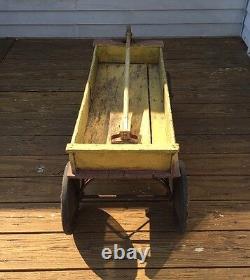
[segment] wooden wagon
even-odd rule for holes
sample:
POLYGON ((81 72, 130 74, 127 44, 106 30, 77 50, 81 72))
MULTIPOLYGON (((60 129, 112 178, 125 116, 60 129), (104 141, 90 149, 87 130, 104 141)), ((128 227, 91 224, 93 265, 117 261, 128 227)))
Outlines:
POLYGON ((94 43, 94 51, 88 79, 85 88, 83 98, 71 142, 67 145, 66 150, 69 155, 69 161, 65 168, 63 179, 61 200, 62 208, 62 221, 64 232, 69 235, 73 232, 80 201, 83 196, 83 189, 92 178, 154 178, 160 180, 167 189, 167 193, 173 201, 179 231, 185 231, 187 215, 187 186, 184 165, 178 159, 179 146, 175 140, 168 86, 163 57, 163 43, 159 41, 132 42, 129 51, 129 79, 129 108, 128 117, 132 134, 138 136, 138 141, 135 145, 130 143, 122 144, 112 144, 112 135, 119 133, 123 112, 124 72, 126 72, 126 46, 124 42, 100 41, 94 43))

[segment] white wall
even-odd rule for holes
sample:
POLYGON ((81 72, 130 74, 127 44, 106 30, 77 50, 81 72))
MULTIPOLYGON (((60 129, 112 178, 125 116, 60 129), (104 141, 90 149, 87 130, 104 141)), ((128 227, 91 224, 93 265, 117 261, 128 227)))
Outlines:
POLYGON ((132 24, 132 30, 136 37, 171 36, 241 36, 242 24, 245 13, 246 0, 210 0, 206 1, 202 0, 0 0, 0 37, 101 37, 122 36, 124 35, 127 24, 132 24))
POLYGON ((242 35, 243 40, 244 40, 248 47, 248 53, 250 56, 250 1, 248 4, 246 18, 245 17, 244 23, 242 35))

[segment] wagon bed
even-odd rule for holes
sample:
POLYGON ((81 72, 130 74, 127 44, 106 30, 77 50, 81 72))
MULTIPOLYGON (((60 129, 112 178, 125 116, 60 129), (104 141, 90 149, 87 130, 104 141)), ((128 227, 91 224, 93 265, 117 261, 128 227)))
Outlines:
POLYGON ((130 110, 131 132, 139 137, 139 144, 133 145, 129 144, 117 145, 111 144, 111 135, 119 132, 122 115, 124 76, 124 44, 110 42, 98 42, 95 46, 91 68, 82 103, 71 142, 67 147, 73 171, 80 170, 117 170, 121 169, 132 170, 144 170, 169 171, 174 157, 176 158, 179 147, 175 141, 167 82, 162 53, 162 44, 158 42, 137 43, 131 46, 130 83, 130 110))

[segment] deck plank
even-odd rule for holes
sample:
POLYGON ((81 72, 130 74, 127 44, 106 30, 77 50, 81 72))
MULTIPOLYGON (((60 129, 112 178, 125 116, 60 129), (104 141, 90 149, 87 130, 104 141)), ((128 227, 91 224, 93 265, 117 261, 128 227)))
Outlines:
MULTIPOLYGON (((186 162, 188 175, 235 175, 237 176, 241 175, 250 176, 250 158, 248 154, 182 154, 181 158, 186 162)), ((0 177, 27 177, 58 176, 63 174, 64 167, 67 161, 67 155, 57 155, 55 156, 0 156, 0 177)))
MULTIPOLYGON (((76 92, 6 92, 0 92, 1 100, 0 116, 8 117, 8 119, 13 118, 22 117, 26 119, 46 117, 47 119, 59 117, 65 118, 70 117, 75 118, 78 112, 84 91, 80 91, 76 92)), ((248 92, 232 92, 234 91, 224 92, 221 90, 218 92, 208 92, 207 90, 197 91, 186 90, 186 92, 177 92, 172 100, 172 106, 174 117, 183 118, 213 118, 222 117, 224 118, 237 116, 238 118, 243 117, 249 117, 250 105, 250 101, 248 92)))
MULTIPOLYGON (((250 153, 250 135, 226 135, 226 137, 223 135, 181 135, 177 134, 176 137, 177 143, 179 143, 181 147, 181 154, 206 154, 219 153, 224 154, 228 153, 237 154, 250 153)), ((70 142, 71 138, 71 135, 62 136, 58 135, 53 136, 39 135, 35 136, 29 135, 31 136, 0 136, 0 146, 5 147, 0 153, 1 156, 32 156, 61 155, 65 153, 66 144, 70 142)))
POLYGON ((250 276, 250 268, 179 268, 151 269, 138 269, 130 268, 128 269, 109 269, 87 270, 72 270, 52 271, 8 272, 0 272, 0 279, 9 280, 17 280, 21 279, 26 280, 32 279, 37 280, 43 279, 52 280, 58 280, 60 279, 71 280, 72 278, 76 280, 89 279, 133 279, 137 280, 146 279, 167 279, 173 280, 180 279, 191 279, 195 280, 206 279, 211 280, 216 279, 220 280, 229 279, 248 279, 250 276))
MULTIPOLYGON (((172 204, 165 202, 160 202, 156 203, 152 202, 103 202, 84 202, 80 211, 75 232, 91 232, 95 233, 103 230, 103 223, 92 224, 92 220, 98 219, 96 216, 102 215, 106 215, 109 221, 105 229, 106 233, 112 231, 108 224, 112 225, 115 222, 119 223, 122 229, 127 232, 143 232, 147 231, 154 232, 161 232, 168 231, 175 232, 175 225, 171 209, 172 204)), ((187 231, 194 231, 243 230, 250 231, 249 221, 250 209, 249 201, 191 201, 189 207, 189 221, 187 231)), ((33 233, 56 232, 62 232, 60 212, 60 204, 55 204, 14 203, 0 204, 0 233, 33 233)))
MULTIPOLYGON (((121 225, 113 220, 113 232, 107 232, 103 230, 95 234, 91 232, 87 233, 78 233, 74 234, 73 238, 62 233, 44 234, 7 234, 0 235, 1 246, 5 253, 0 264, 0 270, 6 270, 45 269, 61 269, 84 268, 88 269, 103 268, 128 268, 145 267, 149 268, 168 267, 193 267, 195 262, 195 267, 243 267, 250 266, 249 249, 249 242, 250 235, 249 231, 235 231, 189 232, 185 235, 177 235, 176 233, 164 232, 137 232, 128 238, 128 233, 123 230, 120 234, 116 233, 118 229, 122 230, 121 225), (151 250, 151 256, 147 258, 147 263, 141 264, 134 260, 114 260, 106 261, 102 259, 100 252, 105 247, 113 248, 115 243, 124 248, 140 248, 144 249, 150 246, 151 250)), ((99 215, 96 219, 95 223, 101 223, 106 224, 107 215, 99 215)))
MULTIPOLYGON (((211 135, 215 134, 224 135, 237 134, 239 135, 250 134, 250 128, 249 124, 250 118, 235 118, 230 118, 203 119, 191 118, 174 118, 174 125, 176 134, 184 134, 211 135)), ((25 135, 72 135, 75 123, 75 118, 67 118, 63 119, 63 123, 61 118, 47 119, 48 118, 23 119, 22 122, 18 122, 19 118, 15 118, 11 117, 8 121, 0 123, 0 128, 4 135, 8 135, 12 136, 16 135, 20 136, 25 135)))
MULTIPOLYGON (((215 201, 219 200, 226 201, 250 201, 250 176, 203 176, 188 176, 189 190, 189 200, 215 201)), ((3 203, 10 202, 14 203, 23 202, 30 202, 34 203, 39 202, 59 202, 61 190, 61 176, 54 177, 40 177, 0 178, 0 202, 3 203)), ((164 193, 164 188, 159 183, 154 180, 125 181, 109 180, 96 180, 89 185, 86 189, 86 194, 115 194, 119 195, 138 194, 151 194, 160 195, 164 193)))

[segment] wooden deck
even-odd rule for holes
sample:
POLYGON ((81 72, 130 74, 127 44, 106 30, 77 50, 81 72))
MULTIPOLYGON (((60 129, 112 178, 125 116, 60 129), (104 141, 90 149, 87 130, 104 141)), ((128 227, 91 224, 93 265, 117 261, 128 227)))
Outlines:
MULTIPOLYGON (((67 158, 64 152, 66 144, 71 137, 89 68, 92 52, 92 42, 84 40, 0 40, 0 71, 1 129, 0 140, 1 148, 0 160, 0 279, 54 279, 145 279, 250 279, 250 93, 250 61, 246 54, 246 48, 239 38, 217 39, 166 39, 165 55, 168 69, 171 76, 171 91, 174 96, 172 105, 177 139, 181 146, 181 158, 186 161, 190 191, 190 210, 188 231, 184 236, 175 233, 169 205, 164 201, 155 203, 146 201, 122 202, 93 202, 81 209, 76 233, 72 236, 67 236, 62 233, 59 202, 62 174, 67 158), (101 248, 115 244, 125 247, 143 248, 151 246, 151 255, 144 264, 128 260, 104 261, 101 257, 101 248)), ((97 181, 87 189, 87 193, 162 193, 162 187, 154 182, 115 182, 97 181)))

